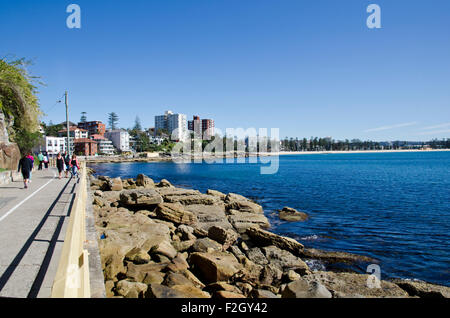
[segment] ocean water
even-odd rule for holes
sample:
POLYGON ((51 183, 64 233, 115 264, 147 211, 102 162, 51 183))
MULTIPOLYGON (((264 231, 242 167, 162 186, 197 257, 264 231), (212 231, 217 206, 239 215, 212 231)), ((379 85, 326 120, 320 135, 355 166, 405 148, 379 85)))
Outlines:
POLYGON ((272 225, 271 231, 295 238, 306 246, 332 251, 344 251, 373 257, 379 262, 382 278, 413 278, 450 286, 450 152, 419 152, 415 153, 394 153, 295 155, 281 156, 278 173, 271 175, 260 175, 261 163, 208 164, 204 163, 177 164, 169 162, 146 163, 96 164, 90 165, 98 175, 127 178, 143 173, 158 181, 164 178, 178 186, 197 189, 203 192, 210 188, 226 193, 233 192, 252 198, 264 207, 265 213, 272 225), (288 206, 308 213, 310 217, 306 222, 287 222, 277 219, 276 210, 288 206))

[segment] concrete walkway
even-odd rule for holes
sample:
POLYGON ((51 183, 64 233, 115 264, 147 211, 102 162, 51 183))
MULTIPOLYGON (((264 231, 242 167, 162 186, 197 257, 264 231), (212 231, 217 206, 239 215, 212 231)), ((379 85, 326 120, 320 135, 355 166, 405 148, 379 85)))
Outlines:
POLYGON ((0 297, 39 298, 45 298, 50 297, 52 284, 57 268, 69 218, 70 209, 74 202, 78 179, 58 179, 56 169, 51 168, 47 171, 34 171, 29 189, 23 189, 23 182, 14 182, 8 185, 0 185, 0 297))

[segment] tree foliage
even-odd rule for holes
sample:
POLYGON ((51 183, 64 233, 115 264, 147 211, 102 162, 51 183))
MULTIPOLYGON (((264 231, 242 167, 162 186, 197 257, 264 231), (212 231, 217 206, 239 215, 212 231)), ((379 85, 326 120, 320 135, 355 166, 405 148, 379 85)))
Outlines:
POLYGON ((5 115, 7 119, 14 122, 9 132, 10 140, 16 142, 22 152, 29 151, 33 145, 33 142, 39 138, 39 116, 41 115, 37 95, 37 88, 34 84, 41 84, 36 77, 30 75, 26 68, 31 63, 23 59, 9 61, 5 59, 0 59, 0 109, 5 115))
POLYGON ((112 112, 108 114, 108 121, 109 127, 112 131, 113 130, 117 129, 117 125, 119 120, 119 116, 114 112, 112 112))

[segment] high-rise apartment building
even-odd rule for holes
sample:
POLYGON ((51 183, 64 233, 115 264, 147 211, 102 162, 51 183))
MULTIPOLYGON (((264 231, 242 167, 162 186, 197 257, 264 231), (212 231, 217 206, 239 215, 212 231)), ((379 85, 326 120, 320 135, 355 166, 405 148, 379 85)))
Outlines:
POLYGON ((169 135, 172 140, 177 141, 182 141, 187 139, 187 120, 185 114, 175 114, 171 111, 166 111, 164 115, 155 116, 155 134, 157 134, 159 130, 165 130, 169 135))
POLYGON ((208 140, 213 136, 214 136, 214 120, 210 119, 205 119, 201 120, 199 116, 193 116, 193 120, 189 121, 188 124, 188 128, 190 132, 194 132, 199 136, 200 136, 205 139, 208 140))

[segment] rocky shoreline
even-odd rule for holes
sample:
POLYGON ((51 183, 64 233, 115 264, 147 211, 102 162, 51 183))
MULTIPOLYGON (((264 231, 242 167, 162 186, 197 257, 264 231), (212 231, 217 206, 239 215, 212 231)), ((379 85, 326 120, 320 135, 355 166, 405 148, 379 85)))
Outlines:
MULTIPOLYGON (((380 281, 374 276, 349 272, 317 270, 312 266, 317 259, 325 264, 346 263, 371 263, 375 261, 367 257, 341 252, 328 252, 315 249, 308 249, 294 239, 277 235, 268 231, 270 224, 259 204, 240 195, 209 190, 204 194, 196 190, 177 188, 165 179, 157 183, 141 173, 136 179, 123 179, 89 175, 92 195, 107 297, 146 298, 305 298, 382 297, 450 297, 450 288, 413 280, 380 281)), ((293 221, 305 221, 308 216, 289 208, 284 208, 280 213, 286 219, 293 221)))

